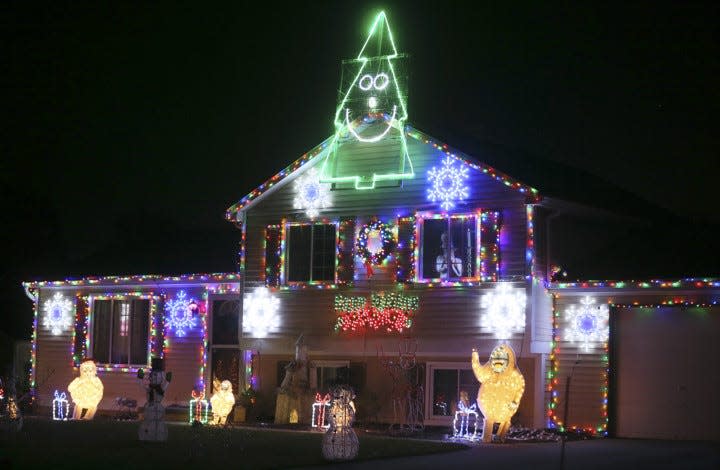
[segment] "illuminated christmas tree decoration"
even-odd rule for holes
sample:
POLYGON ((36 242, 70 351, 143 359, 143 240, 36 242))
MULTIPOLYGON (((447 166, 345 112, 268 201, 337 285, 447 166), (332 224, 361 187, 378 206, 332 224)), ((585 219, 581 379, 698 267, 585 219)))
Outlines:
POLYGON ((513 288, 509 283, 498 283, 494 291, 483 295, 481 299, 481 307, 487 311, 481 317, 481 326, 488 328, 500 339, 506 339, 510 338, 513 332, 520 332, 524 331, 525 325, 525 317, 526 295, 525 290, 521 288, 513 288))
POLYGON ((69 413, 69 403, 66 397, 66 392, 60 393, 55 389, 53 402, 52 406, 53 410, 53 420, 67 420, 69 413))
POLYGON ((362 259, 365 264, 378 265, 382 263, 392 251, 394 243, 394 236, 392 231, 387 225, 377 220, 363 226, 359 232, 356 244, 356 252, 362 259), (369 244, 373 239, 379 241, 380 246, 378 249, 371 251, 369 244))
POLYGON ((461 201, 465 199, 469 196, 469 190, 465 181, 468 177, 468 167, 462 163, 458 162, 458 166, 455 166, 455 160, 449 156, 446 156, 441 167, 434 167, 428 171, 428 182, 431 186, 428 190, 428 200, 432 202, 440 201, 440 205, 443 210, 448 210, 454 207, 456 201, 461 201))
POLYGON ((189 423, 192 424, 194 423, 207 424, 209 413, 209 405, 208 401, 204 399, 204 392, 193 390, 191 393, 192 398, 189 402, 189 423))
POLYGON ((327 429, 330 427, 329 418, 328 420, 331 403, 331 397, 329 393, 324 396, 317 392, 315 396, 315 401, 312 405, 311 428, 327 429))
POLYGON ((305 210, 306 214, 309 218, 316 218, 321 210, 331 207, 330 184, 320 183, 319 174, 315 168, 311 168, 306 174, 299 177, 296 181, 295 185, 296 195, 294 201, 294 208, 305 210))
POLYGON ((586 295, 580 302, 580 304, 574 304, 568 307, 565 312, 566 318, 565 340, 572 342, 581 342, 585 352, 589 351, 593 343, 602 343, 607 342, 609 335, 609 308, 607 304, 594 305, 596 300, 586 295))
POLYGON ((405 85, 405 77, 402 73, 405 55, 398 53, 385 13, 381 11, 374 19, 367 38, 356 59, 343 61, 343 74, 340 93, 341 99, 336 110, 334 121, 336 131, 324 159, 320 174, 320 181, 331 183, 352 183, 356 189, 373 189, 379 181, 394 181, 414 178, 415 174, 408 151, 404 128, 407 117, 405 85), (351 164, 348 169, 342 162, 341 147, 343 143, 353 141, 372 143, 388 138, 393 130, 392 139, 397 138, 399 143, 399 155, 386 166, 358 174, 351 164))
POLYGON ((279 305, 279 299, 271 295, 270 291, 266 287, 261 287, 251 293, 246 295, 243 307, 244 312, 243 319, 243 330, 250 332, 253 337, 262 338, 266 336, 270 331, 278 328, 280 324, 278 313, 279 305))
POLYGON ((175 299, 167 301, 165 305, 166 314, 165 323, 168 329, 175 330, 175 335, 181 337, 185 336, 187 330, 195 326, 195 314, 198 308, 197 303, 194 299, 188 298, 185 292, 181 290, 176 295, 175 299))
POLYGON ((46 301, 44 307, 45 315, 43 319, 43 325, 50 330, 53 335, 58 335, 67 329, 72 325, 72 317, 73 303, 70 299, 65 299, 63 295, 58 292, 50 299, 46 301))

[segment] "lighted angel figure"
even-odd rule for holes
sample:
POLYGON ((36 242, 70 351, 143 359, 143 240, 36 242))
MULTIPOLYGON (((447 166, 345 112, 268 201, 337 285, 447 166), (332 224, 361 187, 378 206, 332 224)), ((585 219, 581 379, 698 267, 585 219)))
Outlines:
POLYGON ((497 438, 502 440, 509 428, 511 419, 518 409, 525 387, 525 381, 516 364, 516 357, 512 348, 504 343, 494 348, 490 355, 489 361, 485 364, 480 364, 478 353, 473 349, 471 359, 473 371, 477 379, 481 384, 478 394, 478 401, 481 411, 484 416, 483 442, 492 442, 494 424, 498 422, 497 438))
POLYGON ((213 420, 212 424, 219 425, 225 425, 229 414, 232 411, 235 404, 235 399, 230 381, 224 379, 215 391, 210 400, 213 413, 213 420))
POLYGON ((68 390, 74 404, 73 419, 78 420, 82 419, 87 420, 92 420, 97 410, 97 407, 103 396, 104 389, 101 381, 97 376, 97 369, 93 360, 86 360, 80 364, 80 376, 75 378, 68 386, 68 390))

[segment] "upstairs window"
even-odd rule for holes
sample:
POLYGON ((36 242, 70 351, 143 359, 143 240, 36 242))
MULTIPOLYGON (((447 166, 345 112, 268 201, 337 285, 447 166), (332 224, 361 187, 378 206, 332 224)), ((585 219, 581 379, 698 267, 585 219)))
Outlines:
POLYGON ((438 215, 418 220, 419 241, 421 255, 417 272, 419 280, 435 280, 450 281, 464 279, 474 279, 479 276, 478 255, 479 236, 478 225, 478 218, 474 215, 438 215))
POLYGON ((287 282, 335 282, 337 242, 337 226, 333 224, 303 224, 301 225, 289 225, 287 231, 286 255, 287 261, 287 282))
POLYGON ((95 299, 92 303, 92 315, 91 320, 92 336, 92 356, 96 362, 103 364, 129 365, 146 365, 148 361, 149 338, 150 332, 150 299, 125 299, 121 300, 95 299))

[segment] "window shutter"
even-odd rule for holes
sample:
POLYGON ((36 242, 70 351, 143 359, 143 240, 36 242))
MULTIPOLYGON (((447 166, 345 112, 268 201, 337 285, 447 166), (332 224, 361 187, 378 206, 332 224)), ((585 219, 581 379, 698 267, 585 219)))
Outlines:
POLYGON ((414 281, 415 275, 414 269, 415 231, 415 224, 416 220, 414 216, 398 218, 398 242, 396 248, 397 271, 396 278, 398 282, 410 282, 414 281))
POLYGON ((282 266, 280 266, 281 254, 281 245, 282 225, 268 225, 266 230, 265 249, 265 285, 271 287, 276 287, 280 285, 280 275, 282 266))
POLYGON ((499 278, 500 261, 499 238, 502 219, 499 211, 484 210, 481 214, 481 251, 480 255, 481 263, 481 276, 483 281, 497 282, 499 278))
POLYGON ((337 283, 342 284, 351 283, 354 279, 354 255, 353 250, 355 243, 355 218, 346 218, 340 220, 339 227, 339 243, 338 252, 337 283))
POLYGON ((74 330, 73 345, 73 365, 78 367, 86 355, 85 349, 87 333, 87 320, 89 312, 89 307, 88 298, 83 296, 78 296, 76 299, 76 306, 74 330))

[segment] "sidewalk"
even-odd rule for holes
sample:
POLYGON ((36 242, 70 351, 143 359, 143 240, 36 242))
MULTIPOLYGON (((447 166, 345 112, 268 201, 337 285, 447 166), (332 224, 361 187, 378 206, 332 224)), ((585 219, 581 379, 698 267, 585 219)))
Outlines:
MULTIPOLYGON (((720 443, 615 439, 599 439, 568 442, 566 446, 565 469, 612 469, 616 470, 635 469, 688 469, 715 470, 720 469, 720 443)), ((394 470, 403 469, 424 470, 437 469, 448 470, 478 468, 492 470, 507 469, 560 470, 560 443, 513 443, 511 444, 478 444, 466 450, 448 453, 359 462, 352 462, 309 468, 338 468, 344 470, 366 469, 379 470, 394 470)))

